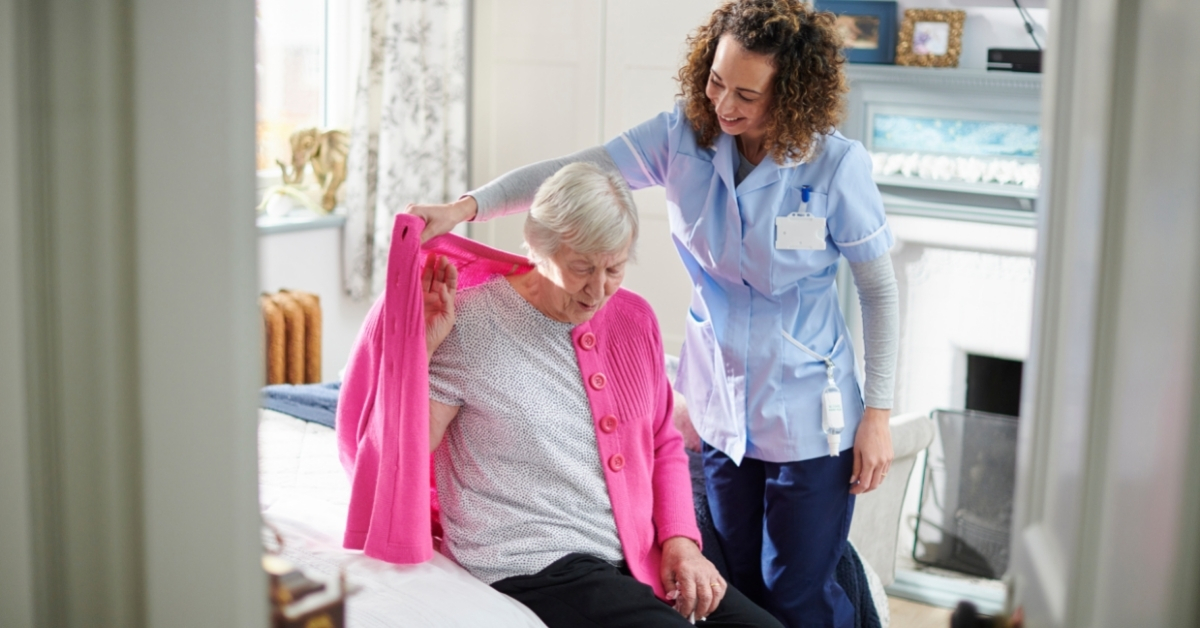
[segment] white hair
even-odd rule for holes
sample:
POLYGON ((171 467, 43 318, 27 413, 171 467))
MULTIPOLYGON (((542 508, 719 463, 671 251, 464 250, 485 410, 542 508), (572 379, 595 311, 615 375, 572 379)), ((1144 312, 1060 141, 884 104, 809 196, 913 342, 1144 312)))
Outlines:
POLYGON ((547 261, 565 246, 585 256, 620 252, 628 243, 630 259, 633 259, 638 233, 637 209, 628 186, 618 173, 609 173, 590 163, 578 162, 565 166, 543 183, 538 190, 524 224, 525 247, 535 262, 547 261))

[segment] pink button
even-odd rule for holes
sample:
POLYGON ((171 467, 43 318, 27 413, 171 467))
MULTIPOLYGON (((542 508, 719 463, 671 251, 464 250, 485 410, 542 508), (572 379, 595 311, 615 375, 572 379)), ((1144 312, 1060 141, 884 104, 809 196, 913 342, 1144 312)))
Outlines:
POLYGON ((611 470, 615 472, 621 471, 625 465, 625 457, 621 454, 615 454, 610 457, 608 463, 611 470))
POLYGON ((596 341, 595 333, 590 332, 585 332, 579 339, 580 346, 585 350, 591 350, 595 347, 596 341))
POLYGON ((601 390, 605 387, 606 383, 606 376, 601 373, 596 373, 590 376, 589 381, 590 385, 596 390, 601 390))
POLYGON ((612 433, 617 428, 617 418, 612 415, 607 415, 600 420, 600 428, 603 433, 612 433))

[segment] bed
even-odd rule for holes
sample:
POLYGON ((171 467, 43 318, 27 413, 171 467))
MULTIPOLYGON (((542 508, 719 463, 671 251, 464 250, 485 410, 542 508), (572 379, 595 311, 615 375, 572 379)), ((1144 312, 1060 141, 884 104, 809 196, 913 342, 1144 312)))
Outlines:
POLYGON ((359 589, 347 600, 347 626, 355 628, 475 628, 483 625, 504 628, 545 628, 544 624, 523 605, 482 583, 456 564, 435 552, 433 560, 417 565, 395 565, 364 556, 361 552, 342 549, 341 542, 349 499, 349 483, 338 459, 335 431, 327 427, 266 409, 260 410, 259 431, 260 504, 265 522, 283 537, 282 556, 308 573, 333 578, 344 568, 349 584, 359 589))

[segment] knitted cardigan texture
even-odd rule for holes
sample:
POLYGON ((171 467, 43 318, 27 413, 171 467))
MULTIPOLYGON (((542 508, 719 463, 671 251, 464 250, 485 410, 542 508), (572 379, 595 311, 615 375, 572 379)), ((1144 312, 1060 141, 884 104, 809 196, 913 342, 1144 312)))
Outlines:
MULTIPOLYGON (((429 391, 420 274, 424 254, 446 255, 458 268, 460 289, 475 285, 494 275, 529 272, 530 261, 451 234, 420 243, 423 221, 403 213, 395 218, 385 289, 368 314, 347 365, 337 412, 339 455, 352 483, 344 546, 388 562, 408 564, 430 560, 433 550, 431 509, 436 508, 436 493, 431 488, 429 441, 429 391)), ((572 329, 572 341, 591 408, 600 458, 622 548, 631 574, 666 599, 659 572, 662 542, 676 535, 701 542, 694 511, 687 461, 679 434, 672 424, 673 395, 666 376, 660 332, 653 312, 646 300, 622 288, 589 321, 572 329)))

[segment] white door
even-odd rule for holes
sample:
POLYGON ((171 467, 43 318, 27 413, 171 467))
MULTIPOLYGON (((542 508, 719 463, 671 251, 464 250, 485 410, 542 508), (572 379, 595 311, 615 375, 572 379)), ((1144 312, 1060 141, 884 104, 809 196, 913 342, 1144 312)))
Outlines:
POLYGON ((1023 410, 1012 570, 1015 603, 1024 607, 1028 626, 1197 626, 1196 591, 1200 589, 1200 514, 1200 430, 1193 430, 1200 324, 1200 37, 1200 4, 1191 0, 1065 0, 1052 7, 1058 47, 1048 55, 1043 124, 1047 173, 1040 234, 1035 335, 1023 410))

